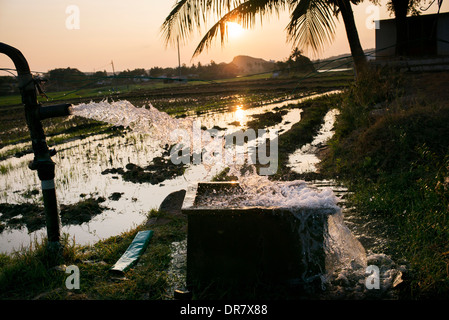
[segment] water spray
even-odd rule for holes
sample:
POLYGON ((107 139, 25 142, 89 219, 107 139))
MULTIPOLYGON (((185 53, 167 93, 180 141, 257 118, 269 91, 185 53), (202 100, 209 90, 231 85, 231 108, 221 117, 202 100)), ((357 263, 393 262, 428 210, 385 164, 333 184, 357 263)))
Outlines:
POLYGON ((14 64, 18 74, 19 88, 24 106, 27 125, 30 133, 34 155, 34 159, 28 167, 32 170, 36 170, 41 181, 42 190, 47 229, 48 247, 52 252, 58 252, 60 248, 60 219, 58 210, 54 179, 55 175, 55 164, 51 158, 57 152, 53 149, 49 149, 47 145, 44 131, 42 125, 41 120, 49 118, 70 115, 70 104, 61 104, 50 106, 43 106, 37 102, 37 92, 40 90, 38 82, 32 76, 28 63, 22 53, 16 48, 0 42, 0 52, 10 57, 14 64))

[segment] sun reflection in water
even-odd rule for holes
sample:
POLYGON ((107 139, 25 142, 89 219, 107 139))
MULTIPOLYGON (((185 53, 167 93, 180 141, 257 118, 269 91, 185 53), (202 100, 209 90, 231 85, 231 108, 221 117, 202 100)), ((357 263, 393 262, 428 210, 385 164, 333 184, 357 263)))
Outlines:
POLYGON ((245 124, 246 120, 245 110, 244 110, 242 105, 237 105, 236 108, 236 112, 235 110, 234 114, 236 121, 240 123, 240 126, 242 126, 245 124))

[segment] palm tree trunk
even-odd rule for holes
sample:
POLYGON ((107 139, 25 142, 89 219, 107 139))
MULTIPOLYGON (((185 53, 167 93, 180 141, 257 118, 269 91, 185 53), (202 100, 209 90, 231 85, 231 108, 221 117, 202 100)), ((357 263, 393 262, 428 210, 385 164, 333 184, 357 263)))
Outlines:
POLYGON ((356 78, 359 78, 368 68, 368 63, 364 52, 361 45, 352 10, 351 5, 349 0, 337 0, 337 4, 341 12, 344 23, 349 44, 354 63, 356 75, 356 78))
POLYGON ((407 54, 408 48, 408 40, 407 19, 407 15, 409 4, 409 0, 392 0, 393 10, 395 14, 396 32, 396 55, 399 56, 407 54))

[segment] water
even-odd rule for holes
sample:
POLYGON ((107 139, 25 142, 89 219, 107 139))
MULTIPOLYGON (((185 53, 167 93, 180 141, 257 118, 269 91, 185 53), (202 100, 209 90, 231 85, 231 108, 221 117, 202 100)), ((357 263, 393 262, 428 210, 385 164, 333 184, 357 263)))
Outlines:
POLYGON ((323 124, 312 142, 303 146, 290 155, 288 161, 289 161, 288 165, 292 171, 299 173, 314 172, 317 170, 316 166, 320 161, 316 154, 319 148, 324 146, 324 145, 333 135, 333 128, 336 116, 340 113, 337 109, 332 109, 325 115, 323 124))
MULTIPOLYGON (((132 128, 124 135, 99 134, 56 145, 57 153, 53 158, 56 163, 55 181, 58 203, 66 205, 78 203, 84 196, 107 199, 101 205, 105 210, 87 223, 79 225, 64 225, 61 232, 68 233, 80 245, 90 244, 113 235, 129 230, 145 221, 147 213, 152 209, 157 209, 165 197, 172 192, 183 189, 198 181, 207 181, 222 170, 223 166, 208 167, 203 165, 188 165, 183 175, 154 184, 126 182, 120 174, 101 174, 106 170, 116 168, 124 168, 130 163, 144 168, 154 159, 163 155, 164 151, 161 147, 169 136, 171 130, 184 129, 190 132, 194 120, 200 121, 202 127, 212 128, 214 126, 229 130, 237 130, 245 127, 246 121, 254 114, 270 111, 289 103, 298 103, 299 99, 247 109, 240 104, 223 111, 205 113, 199 116, 193 115, 184 119, 175 119, 151 106, 147 108, 137 108, 127 101, 91 103, 73 106, 72 112, 80 116, 132 128), (109 199, 112 193, 123 193, 118 200, 109 199)), ((11 157, 0 162, 0 166, 9 169, 0 176, 0 203, 16 204, 29 203, 41 204, 40 193, 40 182, 35 171, 28 169, 28 163, 34 159, 32 153, 19 157, 11 157)), ((9 253, 22 247, 28 247, 33 241, 46 235, 45 228, 31 232, 24 225, 8 226, 1 222, 4 228, 0 235, 0 252, 9 253)), ((279 130, 288 130, 292 125, 300 120, 300 109, 293 109, 283 116, 283 120, 275 127, 279 130)), ((10 150, 12 145, 0 149, 0 155, 10 150)), ((31 148, 31 143, 25 143, 15 147, 31 148)))
MULTIPOLYGON (((67 204, 79 202, 83 194, 107 199, 102 205, 107 209, 87 223, 63 226, 62 231, 74 237, 79 244, 89 244, 130 229, 144 222, 149 211, 154 208, 158 208, 163 199, 171 192, 186 188, 199 181, 207 181, 222 170, 223 166, 188 165, 183 175, 168 179, 156 184, 128 182, 118 174, 102 174, 106 169, 123 168, 131 163, 145 168, 153 159, 164 155, 163 147, 171 137, 171 133, 176 130, 184 130, 193 136, 192 125, 198 120, 203 128, 217 127, 231 131, 245 128, 252 115, 268 112, 289 103, 296 103, 300 100, 262 106, 245 110, 244 106, 237 105, 227 111, 211 112, 182 119, 175 119, 151 106, 138 108, 126 101, 92 103, 73 106, 72 112, 76 115, 131 128, 124 136, 96 135, 59 145, 57 155, 53 158, 56 163, 56 189, 59 203, 67 204), (121 193, 119 200, 109 199, 112 193, 121 193)), ((257 175, 240 176, 240 182, 251 197, 247 197, 247 205, 279 205, 290 206, 312 204, 317 206, 344 207, 333 220, 328 234, 329 263, 334 265, 334 273, 328 274, 326 294, 336 297, 348 297, 348 292, 356 298, 386 293, 400 274, 402 266, 397 266, 388 256, 366 250, 357 239, 361 237, 368 238, 369 230, 358 229, 357 238, 348 227, 347 222, 357 225, 357 221, 344 215, 351 212, 344 205, 345 188, 337 185, 332 181, 317 181, 308 184, 303 181, 274 182, 257 175), (382 290, 367 290, 365 284, 367 265, 375 262, 381 265, 382 290)), ((39 194, 33 195, 30 191, 40 189, 40 183, 36 174, 28 169, 27 164, 33 159, 31 154, 16 158, 9 158, 0 163, 9 170, 1 176, 0 203, 39 203, 39 194)), ((291 155, 289 166, 297 172, 314 172, 317 161, 316 152, 333 134, 332 129, 337 111, 332 109, 326 116, 323 126, 314 140, 291 155)), ((29 233, 26 227, 16 228, 6 227, 0 235, 0 251, 9 252, 27 245, 37 237, 45 235, 45 228, 29 233)), ((269 129, 277 130, 281 134, 301 119, 301 109, 290 109, 283 117, 281 122, 269 129)), ((178 267, 172 267, 172 272, 176 273, 185 253, 185 243, 181 242, 175 245, 173 261, 177 261, 178 267)))
POLYGON ((241 192, 234 194, 230 198, 222 194, 216 194, 212 197, 201 199, 201 206, 228 207, 239 207, 244 206, 251 207, 255 207, 259 206, 264 207, 301 208, 303 207, 317 209, 328 208, 338 210, 338 206, 339 198, 336 196, 331 188, 326 188, 319 190, 306 182, 301 180, 289 181, 272 181, 266 176, 261 176, 256 174, 254 168, 247 169, 245 173, 241 174, 239 169, 235 167, 231 167, 229 174, 238 178, 240 188, 241 192))
POLYGON ((151 140, 154 141, 164 143, 170 139, 170 133, 178 129, 191 130, 193 122, 191 118, 181 119, 176 119, 163 112, 159 111, 150 104, 147 109, 145 106, 139 108, 134 106, 130 102, 124 101, 109 102, 105 101, 97 103, 80 104, 71 107, 71 113, 75 115, 108 123, 117 126, 121 126, 129 128, 134 132, 151 135, 151 140))

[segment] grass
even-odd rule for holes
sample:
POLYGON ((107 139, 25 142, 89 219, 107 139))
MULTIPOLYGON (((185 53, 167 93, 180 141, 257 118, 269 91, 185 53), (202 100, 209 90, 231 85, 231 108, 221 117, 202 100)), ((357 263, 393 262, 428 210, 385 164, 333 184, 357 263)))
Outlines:
POLYGON ((449 206, 449 144, 447 138, 449 131, 449 107, 446 103, 436 100, 437 92, 427 92, 427 96, 417 95, 412 85, 412 76, 382 71, 350 88, 343 97, 335 127, 336 133, 329 143, 330 147, 329 152, 322 162, 320 170, 330 176, 344 182, 353 193, 348 197, 349 205, 354 206, 362 215, 380 217, 385 223, 385 227, 391 228, 390 233, 394 240, 388 250, 395 258, 409 261, 411 268, 404 290, 405 297, 413 299, 445 298, 449 292, 449 206))
MULTIPOLYGON (((55 101, 76 99, 95 98, 104 98, 120 93, 152 89, 169 88, 175 86, 179 86, 179 83, 168 84, 161 81, 147 83, 146 84, 136 85, 138 84, 108 86, 95 88, 85 89, 81 88, 73 90, 58 91, 46 93, 50 101, 56 100, 55 101)), ((14 95, 4 96, 0 97, 0 107, 6 107, 22 104, 21 95, 14 95)), ((45 97, 38 96, 38 103, 49 103, 45 97)), ((201 84, 201 81, 194 81, 193 84, 201 84)))
MULTIPOLYGON (((61 119, 48 119, 43 126, 47 128, 46 141, 49 147, 50 148, 75 139, 81 139, 96 134, 103 134, 116 135, 121 134, 124 128, 116 127, 97 121, 79 118, 73 119, 74 118, 61 122, 61 119)), ((31 143, 28 136, 19 133, 18 135, 9 135, 9 140, 2 140, 3 145, 16 145, 25 142, 29 142, 21 146, 17 146, 4 151, 0 152, 0 161, 1 161, 13 156, 21 156, 28 153, 32 153, 31 143)), ((6 173, 9 168, 2 165, 0 168, 0 173, 6 173)))
MULTIPOLYGON (((49 254, 45 239, 40 243, 36 238, 29 248, 23 249, 17 252, 12 256, 4 255, 0 255, 0 285, 1 289, 0 298, 5 299, 28 299, 33 297, 44 291, 52 291, 59 287, 63 282, 64 275, 53 268, 55 260, 49 254)), ((65 261, 71 262, 75 253, 75 248, 69 244, 67 236, 61 241, 64 245, 62 256, 65 261)))
POLYGON ((62 240, 63 249, 60 258, 54 259, 50 256, 46 240, 35 240, 33 245, 18 251, 12 255, 0 255, 0 299, 33 299, 56 300, 87 299, 142 300, 162 300, 171 299, 170 292, 171 280, 167 272, 171 259, 171 242, 184 240, 186 236, 186 222, 184 217, 169 215, 163 212, 153 210, 148 215, 149 219, 153 218, 162 219, 164 223, 156 223, 150 226, 142 225, 118 235, 98 242, 91 246, 79 246, 65 234, 62 240), (150 228, 155 232, 149 246, 136 265, 125 274, 125 278, 118 278, 108 271, 127 249, 137 232, 150 228), (62 264, 69 265, 76 265, 80 272, 80 290, 68 290, 65 284, 68 274, 54 267, 62 264))

